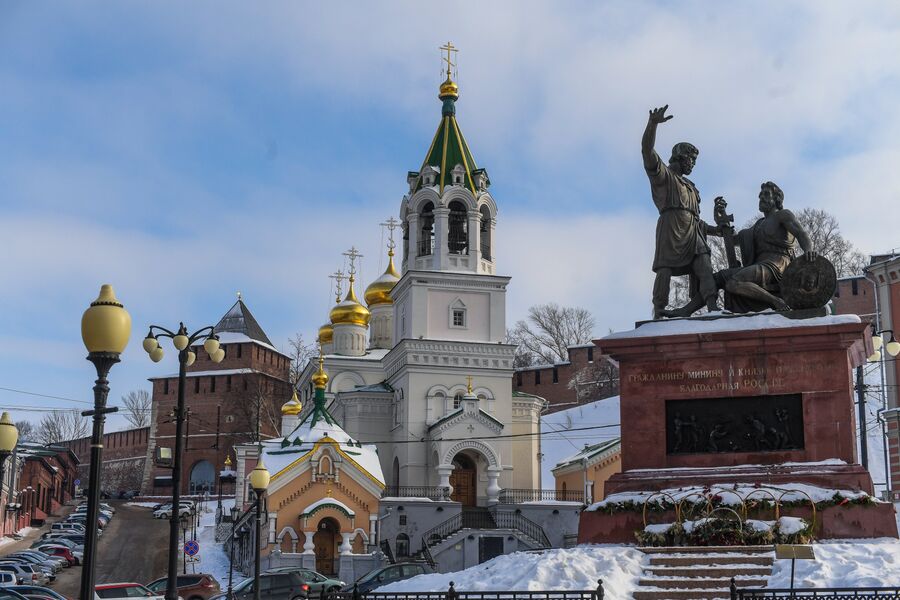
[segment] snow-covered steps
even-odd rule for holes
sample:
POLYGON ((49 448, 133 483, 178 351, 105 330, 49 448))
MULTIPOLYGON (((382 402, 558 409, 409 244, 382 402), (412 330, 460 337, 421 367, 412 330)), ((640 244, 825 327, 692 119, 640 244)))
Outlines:
POLYGON ((634 593, 634 600, 701 600, 726 599, 730 597, 729 588, 732 576, 739 587, 765 587, 771 572, 774 559, 772 547, 654 547, 640 548, 646 555, 643 577, 639 578, 638 589, 634 593))

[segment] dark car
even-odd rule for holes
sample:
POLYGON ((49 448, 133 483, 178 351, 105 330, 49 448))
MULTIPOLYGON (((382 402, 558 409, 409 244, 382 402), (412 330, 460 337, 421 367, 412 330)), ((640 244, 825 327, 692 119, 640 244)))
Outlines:
POLYGON ((315 571, 298 567, 279 567, 270 569, 264 573, 273 573, 296 572, 309 587, 309 596, 315 598, 322 598, 324 593, 336 591, 340 591, 346 584, 338 579, 330 578, 315 571))
POLYGON ((373 570, 358 579, 355 583, 344 587, 342 591, 352 592, 355 584, 358 589, 359 593, 367 593, 379 587, 387 585, 394 582, 404 580, 418 575, 432 573, 435 571, 426 563, 410 562, 391 565, 373 570))
MULTIPOLYGON (((187 600, 205 600, 220 593, 220 585, 213 575, 209 574, 188 574, 186 575, 178 574, 176 583, 179 596, 187 600)), ((152 591, 164 595, 167 585, 167 577, 163 577, 145 585, 152 591)))
MULTIPOLYGON (((285 573, 260 573, 260 595, 262 600, 306 600, 309 596, 309 587, 296 572, 289 572, 285 573)), ((253 579, 247 579, 234 587, 233 592, 234 598, 238 600, 252 600, 254 596, 253 579)), ((227 593, 214 596, 209 600, 226 600, 227 593)))
POLYGON ((68 600, 66 597, 46 587, 29 585, 19 585, 6 588, 33 600, 68 600))
POLYGON ((25 596, 9 587, 0 587, 0 600, 28 600, 25 596))

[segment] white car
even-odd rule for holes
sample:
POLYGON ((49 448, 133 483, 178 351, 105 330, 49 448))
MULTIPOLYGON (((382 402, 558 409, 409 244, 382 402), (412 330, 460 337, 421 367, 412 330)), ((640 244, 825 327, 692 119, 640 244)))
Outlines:
MULTIPOLYGON (((153 516, 158 519, 166 519, 170 518, 172 514, 172 510, 171 506, 167 507, 163 507, 154 511, 153 516)), ((192 514, 191 507, 182 505, 178 512, 179 517, 184 516, 188 516, 192 514)))

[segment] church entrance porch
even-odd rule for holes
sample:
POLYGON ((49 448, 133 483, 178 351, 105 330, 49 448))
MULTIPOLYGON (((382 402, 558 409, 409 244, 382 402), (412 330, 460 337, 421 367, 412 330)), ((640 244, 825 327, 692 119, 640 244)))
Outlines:
POLYGON ((459 453, 454 458, 452 463, 453 467, 453 471, 450 477, 450 485, 453 490, 451 496, 451 500, 459 502, 465 507, 474 507, 477 503, 477 471, 475 463, 470 457, 463 453, 459 453))
POLYGON ((326 517, 319 522, 316 532, 313 536, 313 542, 316 561, 316 571, 325 575, 336 575, 336 559, 338 552, 337 541, 340 528, 337 522, 333 518, 326 517))

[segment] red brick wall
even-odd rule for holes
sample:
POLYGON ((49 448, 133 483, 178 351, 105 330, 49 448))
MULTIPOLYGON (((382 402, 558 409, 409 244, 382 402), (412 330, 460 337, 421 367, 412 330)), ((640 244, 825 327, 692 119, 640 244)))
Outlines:
MULTIPOLYGON (((568 349, 569 361, 552 365, 517 369, 513 379, 513 390, 544 397, 550 403, 546 413, 550 413, 571 408, 579 403, 578 388, 570 383, 579 372, 592 366, 595 361, 607 361, 594 346, 573 346, 568 349)), ((583 388, 581 402, 591 401, 610 395, 610 392, 586 398, 583 388)), ((617 393, 614 389, 611 394, 617 393)))
MULTIPOLYGON (((106 461, 146 455, 149 438, 149 427, 104 433, 103 441, 103 460, 106 461)), ((90 437, 85 437, 59 444, 71 449, 76 455, 80 463, 86 467, 90 459, 90 437)))
MULTIPOLYGON (((211 361, 201 346, 196 348, 197 360, 188 370, 185 393, 185 403, 189 413, 184 432, 187 436, 181 481, 182 491, 188 494, 191 469, 203 460, 212 464, 215 473, 222 469, 225 457, 231 455, 234 462, 233 445, 252 440, 255 430, 257 397, 261 394, 270 406, 262 408, 261 433, 265 436, 276 436, 279 432, 265 415, 273 413, 280 416, 279 407, 290 398, 291 390, 288 382, 290 361, 286 356, 253 343, 223 345, 227 356, 218 364, 211 361), (191 373, 211 371, 224 371, 249 368, 262 373, 211 375, 191 377, 191 373), (217 449, 216 444, 217 427, 219 432, 217 449)), ((152 401, 154 422, 151 433, 155 447, 168 447, 174 449, 175 422, 171 417, 177 400, 178 378, 153 379, 152 401)), ((170 486, 153 486, 155 477, 171 476, 171 470, 152 466, 143 486, 143 493, 149 495, 165 495, 171 492, 170 486)))
POLYGON ((873 320, 876 312, 876 302, 873 282, 863 277, 838 279, 836 292, 832 300, 836 314, 855 314, 866 320, 873 320))

